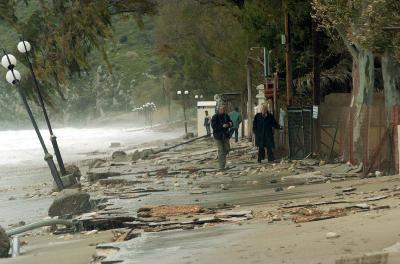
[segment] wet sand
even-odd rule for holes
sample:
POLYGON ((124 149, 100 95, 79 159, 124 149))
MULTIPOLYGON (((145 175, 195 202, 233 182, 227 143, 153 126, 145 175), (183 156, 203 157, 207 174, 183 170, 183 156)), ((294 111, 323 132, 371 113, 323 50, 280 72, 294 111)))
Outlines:
POLYGON ((22 247, 21 251, 22 255, 16 258, 4 259, 0 259, 0 263, 15 264, 88 264, 89 261, 94 253, 96 244, 110 242, 112 236, 110 230, 93 235, 87 236, 80 234, 75 234, 71 236, 63 235, 56 236, 50 235, 31 237, 21 237, 21 241, 26 241, 27 245, 22 247))

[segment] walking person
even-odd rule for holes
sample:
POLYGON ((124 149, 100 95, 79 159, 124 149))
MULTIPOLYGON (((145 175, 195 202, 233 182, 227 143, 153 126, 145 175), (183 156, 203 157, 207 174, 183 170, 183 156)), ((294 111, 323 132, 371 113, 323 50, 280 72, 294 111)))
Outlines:
POLYGON ((210 136, 211 134, 211 116, 210 118, 209 114, 207 110, 205 112, 204 125, 206 129, 207 135, 210 136))
POLYGON ((225 169, 226 163, 226 157, 230 150, 230 132, 229 130, 232 126, 232 122, 228 114, 226 114, 226 107, 222 105, 218 107, 218 112, 212 117, 211 124, 213 131, 214 138, 218 148, 218 153, 219 167, 221 170, 225 169))
POLYGON ((238 141, 239 135, 239 127, 242 121, 242 118, 239 112, 239 108, 237 107, 235 107, 234 111, 232 111, 229 115, 231 119, 233 124, 230 130, 230 137, 232 137, 234 133, 235 135, 235 140, 236 144, 238 141))
POLYGON ((257 113, 254 118, 253 125, 253 131, 255 135, 255 145, 259 148, 258 155, 258 162, 261 163, 261 161, 265 159, 265 148, 267 152, 268 161, 274 161, 273 148, 275 148, 273 128, 280 129, 282 128, 277 122, 272 114, 268 111, 268 107, 266 104, 262 104, 261 113, 257 113))

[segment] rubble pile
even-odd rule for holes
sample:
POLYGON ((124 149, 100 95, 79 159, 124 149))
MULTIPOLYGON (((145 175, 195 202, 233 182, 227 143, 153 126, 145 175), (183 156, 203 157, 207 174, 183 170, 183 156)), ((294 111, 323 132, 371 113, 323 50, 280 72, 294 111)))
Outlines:
POLYGON ((10 246, 10 241, 7 235, 6 234, 4 229, 0 226, 0 258, 3 258, 8 257, 10 246))

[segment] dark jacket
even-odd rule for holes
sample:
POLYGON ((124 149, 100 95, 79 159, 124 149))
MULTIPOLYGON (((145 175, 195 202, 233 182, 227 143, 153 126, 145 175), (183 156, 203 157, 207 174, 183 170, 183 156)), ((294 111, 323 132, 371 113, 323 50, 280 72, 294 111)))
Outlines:
POLYGON ((206 116, 204 119, 204 126, 210 126, 210 121, 211 117, 210 116, 206 116))
POLYGON ((229 128, 232 126, 232 122, 228 114, 216 114, 212 117, 211 124, 213 131, 213 135, 215 139, 220 140, 229 139, 230 137, 229 128), (228 124, 229 126, 225 128, 223 126, 224 124, 228 124))
POLYGON ((269 147, 273 148, 275 147, 273 134, 273 128, 280 129, 280 125, 277 122, 272 114, 268 113, 267 113, 264 117, 262 113, 257 113, 254 118, 253 125, 253 131, 255 135, 255 143, 257 147, 269 147))

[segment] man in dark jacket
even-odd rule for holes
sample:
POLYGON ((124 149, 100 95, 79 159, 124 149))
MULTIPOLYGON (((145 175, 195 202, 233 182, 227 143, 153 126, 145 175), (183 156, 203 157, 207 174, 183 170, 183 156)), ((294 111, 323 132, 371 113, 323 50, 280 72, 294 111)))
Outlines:
POLYGON ((230 136, 230 132, 229 130, 232 126, 232 122, 228 114, 226 114, 226 108, 222 105, 218 107, 218 112, 212 117, 211 124, 213 131, 213 135, 218 148, 218 152, 219 166, 221 170, 225 169, 226 163, 226 157, 230 150, 230 142, 229 144, 230 136))
POLYGON ((261 161, 265 159, 265 148, 267 149, 268 161, 274 161, 273 150, 275 146, 274 141, 274 137, 273 128, 281 129, 280 125, 277 122, 272 114, 268 112, 267 105, 262 105, 261 113, 257 113, 254 118, 253 125, 253 131, 255 135, 255 145, 259 148, 258 155, 258 162, 261 163, 261 161))

